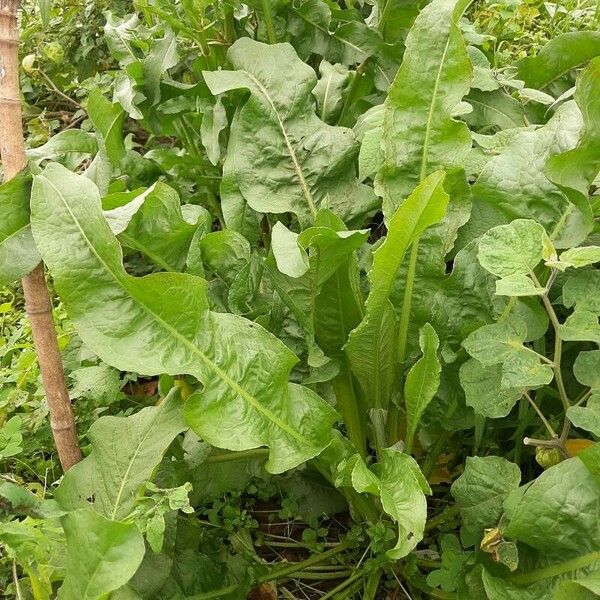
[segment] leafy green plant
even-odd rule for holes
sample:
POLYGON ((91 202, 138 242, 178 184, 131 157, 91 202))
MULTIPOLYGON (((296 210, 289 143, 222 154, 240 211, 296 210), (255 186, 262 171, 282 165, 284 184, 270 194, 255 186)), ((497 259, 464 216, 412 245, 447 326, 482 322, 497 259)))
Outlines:
MULTIPOLYGON (((476 599, 597 597, 600 554, 599 390, 600 296, 597 180, 600 169, 600 49, 591 30, 556 35, 538 53, 507 65, 463 16, 475 14, 466 1, 435 0, 423 7, 387 2, 337 4, 318 0, 238 3, 137 1, 134 13, 108 12, 103 36, 114 68, 84 99, 81 127, 66 129, 28 151, 29 169, 0 188, 0 282, 12 282, 43 258, 66 315, 64 354, 85 446, 86 458, 66 472, 47 500, 44 489, 0 485, 0 506, 6 515, 0 535, 15 592, 38 598, 245 598, 248 593, 305 594, 309 581, 315 598, 383 598, 389 589, 416 598, 476 599), (127 389, 136 378, 152 387, 138 398, 127 389)), ((11 337, 0 349, 12 403, 17 388, 35 385, 12 360, 22 327, 17 320, 1 324, 11 337)), ((0 428, 11 458, 31 410, 0 428)))

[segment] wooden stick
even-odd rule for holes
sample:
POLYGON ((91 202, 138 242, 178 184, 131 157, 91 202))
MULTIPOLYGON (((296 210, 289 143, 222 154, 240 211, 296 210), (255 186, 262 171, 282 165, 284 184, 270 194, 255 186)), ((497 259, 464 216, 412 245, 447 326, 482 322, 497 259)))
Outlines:
MULTIPOLYGON (((52 307, 44 275, 44 267, 41 262, 33 271, 22 280, 26 309, 30 322, 45 392, 49 408, 52 431, 62 467, 65 471, 82 459, 76 431, 74 417, 66 385, 52 312, 52 307)), ((19 64, 18 53, 19 37, 17 16, 20 0, 0 0, 0 152, 5 182, 12 178, 26 166, 19 87, 19 64)))

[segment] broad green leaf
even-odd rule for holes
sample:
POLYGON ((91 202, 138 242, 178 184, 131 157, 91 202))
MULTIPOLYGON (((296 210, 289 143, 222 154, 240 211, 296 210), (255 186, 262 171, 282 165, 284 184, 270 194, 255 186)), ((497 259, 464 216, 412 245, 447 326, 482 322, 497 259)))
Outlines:
POLYGON ((123 384, 119 371, 103 363, 97 365, 85 366, 77 368, 69 373, 69 378, 73 384, 70 387, 69 393, 71 400, 81 398, 85 398, 92 401, 99 406, 107 406, 113 402, 119 400, 122 395, 120 392, 123 384))
POLYGON ((288 383, 289 373, 297 359, 284 345, 261 327, 235 315, 212 312, 208 309, 205 280, 187 274, 159 273, 140 278, 129 276, 123 268, 121 250, 101 212, 97 188, 89 180, 73 174, 58 165, 50 165, 34 182, 32 197, 32 230, 43 257, 54 277, 55 284, 84 343, 107 363, 121 370, 147 374, 191 374, 205 384, 202 392, 195 393, 186 403, 186 420, 201 437, 215 446, 235 450, 267 446, 272 450, 266 468, 272 472, 280 472, 293 467, 316 455, 330 443, 331 426, 337 414, 310 389, 288 383), (80 278, 82 270, 95 276, 80 278), (58 228, 61 232, 60 239, 54 234, 58 228))
POLYGON ((550 158, 546 166, 546 172, 549 179, 561 188, 575 206, 584 214, 592 214, 589 205, 589 188, 600 170, 600 57, 590 63, 577 80, 576 89, 574 97, 581 111, 583 120, 583 126, 577 147, 571 150, 550 158))
POLYGON ((323 121, 331 124, 335 123, 342 109, 344 98, 344 93, 349 83, 350 73, 348 69, 339 64, 332 64, 323 59, 319 67, 319 79, 312 92, 317 102, 317 110, 319 118, 323 121))
POLYGON ((493 456, 486 457, 467 457, 464 473, 452 484, 451 491, 459 508, 465 529, 472 534, 480 538, 485 528, 496 526, 503 512, 503 503, 510 492, 518 488, 521 478, 521 474, 518 466, 501 457, 493 456))
POLYGON ((513 274, 496 281, 496 294, 502 296, 520 297, 527 296, 542 296, 547 292, 546 288, 538 287, 529 276, 522 274, 513 274))
POLYGON ((591 388, 600 390, 600 350, 593 350, 591 351, 583 351, 579 353, 573 365, 573 371, 576 378, 582 385, 591 387, 591 388))
POLYGON ((206 150, 209 161, 214 165, 218 164, 221 153, 220 142, 219 138, 222 131, 227 127, 228 123, 226 112, 224 107, 220 98, 217 98, 214 104, 207 108, 203 113, 200 131, 201 139, 203 145, 206 150))
POLYGON ((495 227, 483 236, 479 242, 478 258, 480 263, 486 270, 499 277, 523 274, 530 274, 541 260, 544 249, 544 243, 546 236, 543 227, 533 220, 518 219, 507 225, 495 227))
POLYGON ((600 596, 600 570, 591 573, 572 580, 561 583, 553 600, 591 600, 600 596))
POLYGON ((107 20, 104 29, 105 39, 111 55, 123 65, 135 60, 139 57, 132 43, 135 39, 136 32, 141 27, 140 18, 135 12, 122 19, 109 12, 106 16, 107 20))
POLYGON ((21 171, 17 176, 0 186, 0 213, 2 217, 0 221, 0 285, 4 285, 14 282, 30 272, 39 264, 41 258, 34 242, 30 226, 30 207, 31 177, 27 171, 21 171))
POLYGON ((0 512, 10 515, 28 516, 37 519, 54 518, 63 516, 65 514, 54 500, 42 500, 24 487, 8 481, 2 481, 0 484, 0 512))
POLYGON ((167 31, 162 38, 155 41, 150 51, 145 57, 142 62, 143 68, 144 95, 152 105, 156 105, 160 99, 160 80, 167 72, 171 68, 178 64, 177 43, 176 37, 171 31, 167 31))
POLYGON ((570 341, 594 341, 600 344, 600 325, 597 320, 600 313, 600 271, 593 269, 583 269, 572 273, 567 279, 563 287, 563 304, 568 308, 576 308, 573 312, 560 327, 560 335, 563 340, 570 341))
POLYGON ((150 479, 154 470, 162 459, 163 455, 175 437, 186 428, 183 418, 183 401, 175 389, 159 406, 145 408, 128 417, 104 416, 94 423, 88 433, 92 448, 90 455, 69 470, 65 475, 55 494, 61 505, 68 509, 83 507, 91 502, 95 511, 112 520, 120 520, 126 518, 132 510, 136 499, 145 482, 150 479))
POLYGON ((543 226, 555 246, 559 248, 571 247, 580 243, 586 238, 592 227, 591 215, 588 208, 574 205, 560 187, 549 180, 545 173, 546 163, 550 157, 571 150, 577 145, 582 127, 582 114, 573 100, 561 105, 545 126, 534 130, 525 130, 518 134, 502 152, 487 162, 473 187, 473 203, 471 219, 461 230, 460 241, 461 246, 485 233, 493 226, 506 224, 516 219, 533 219, 543 226))
POLYGON ((502 370, 501 387, 506 389, 520 387, 530 388, 548 384, 553 378, 553 372, 551 366, 541 362, 541 356, 522 345, 527 336, 527 327, 525 321, 519 317, 515 316, 510 319, 481 327, 469 335, 463 342, 464 347, 470 355, 486 367, 502 363, 502 370))
POLYGON ((586 406, 573 406, 568 409, 566 415, 575 427, 591 432, 595 437, 600 438, 600 394, 594 394, 588 399, 586 406))
POLYGON ((58 595, 59 600, 99 600, 129 581, 142 561, 145 551, 143 537, 135 524, 109 520, 89 509, 83 509, 72 512, 62 519, 67 543, 67 563, 65 579, 58 595))
POLYGON ((123 126, 125 113, 119 104, 113 104, 107 100, 96 87, 90 92, 86 108, 89 117, 99 137, 99 146, 106 154, 111 163, 115 166, 117 166, 126 153, 123 141, 123 126))
POLYGON ((387 552, 389 558, 396 560, 405 556, 422 540, 427 513, 427 505, 425 495, 431 493, 429 486, 414 459, 392 447, 383 450, 378 462, 370 470, 357 454, 339 464, 336 485, 351 486, 359 493, 367 493, 379 496, 383 509, 398 525, 399 537, 395 547, 387 552))
POLYGON ((407 374, 404 389, 404 398, 406 410, 406 435, 407 453, 412 448, 414 436, 424 411, 432 400, 439 386, 440 381, 441 365, 437 353, 439 346, 439 338, 431 325, 427 324, 420 330, 419 343, 423 355, 411 368, 407 374))
POLYGON ((376 55, 380 48, 382 40, 376 30, 359 21, 350 21, 332 29, 331 22, 332 16, 330 7, 322 0, 304 0, 298 3, 290 3, 289 8, 288 30, 293 37, 294 45, 302 59, 307 59, 314 53, 333 63, 341 63, 345 65, 350 65, 362 62, 368 57, 376 55))
POLYGON ((544 88, 557 79, 564 76, 573 69, 600 55, 600 32, 594 31, 578 31, 559 35, 550 40, 536 56, 523 58, 518 64, 518 78, 523 80, 528 87, 539 89, 544 88))
POLYGON ((294 212, 304 225, 312 223, 320 207, 329 207, 346 222, 374 208, 376 203, 371 190, 356 181, 354 162, 359 150, 352 130, 327 125, 316 116, 312 92, 317 80, 314 70, 300 60, 289 44, 267 45, 242 37, 228 51, 228 59, 236 70, 204 72, 204 78, 211 92, 216 95, 238 89, 247 89, 251 93, 231 124, 227 160, 224 166, 224 177, 234 172, 236 184, 243 198, 256 211, 273 213, 294 212))
POLYGON ((507 416, 522 395, 522 390, 502 387, 502 365, 498 364, 485 366, 475 359, 470 359, 460 366, 460 382, 465 392, 466 403, 482 416, 490 418, 499 418, 507 416))
POLYGON ((513 353, 512 352, 519 347, 522 343, 522 338, 525 334, 525 324, 520 320, 509 320, 483 326, 473 332, 464 340, 463 345, 469 354, 479 361, 483 366, 489 366, 500 363, 513 353))
POLYGON ((69 168, 76 168, 85 160, 97 152, 98 148, 97 140, 95 135, 80 129, 65 129, 50 138, 46 143, 41 146, 27 150, 27 157, 30 162, 39 163, 46 160, 55 161, 61 160, 69 168))
POLYGON ((472 89, 465 99, 473 108, 472 112, 464 116, 464 120, 475 130, 486 130, 492 127, 502 130, 508 130, 525 127, 528 123, 522 103, 502 89, 487 91, 472 89))
POLYGON ((293 278, 298 278, 305 274, 309 268, 309 260, 308 255, 304 249, 298 244, 298 234, 291 231, 280 222, 278 222, 272 227, 271 242, 271 246, 273 254, 278 270, 283 274, 293 278))
POLYGON ((109 223, 113 232, 124 245, 142 253, 158 266, 167 271, 177 271, 183 268, 196 227, 186 221, 183 217, 179 196, 176 191, 165 183, 158 182, 125 204, 104 212, 105 217, 109 223))
POLYGON ((577 268, 588 266, 595 263, 600 262, 600 247, 596 246, 585 246, 583 247, 571 248, 562 253, 558 261, 546 262, 551 266, 557 268, 563 271, 568 267, 577 268))
POLYGON ((310 366, 322 366, 327 362, 320 349, 313 346, 317 335, 326 348, 329 356, 338 355, 351 329, 355 326, 362 315, 357 300, 357 285, 351 284, 349 279, 353 263, 352 254, 366 241, 368 231, 347 231, 339 218, 327 211, 321 211, 317 217, 316 225, 297 235, 278 223, 273 227, 272 254, 265 264, 271 276, 273 286, 283 302, 288 307, 303 330, 309 351, 308 362, 310 366), (350 284, 342 288, 336 288, 343 280, 350 284), (319 297, 325 288, 327 300, 319 297))
POLYGON ((600 525, 597 516, 600 505, 600 488, 586 468, 578 458, 572 458, 559 463, 539 475, 527 489, 511 512, 510 520, 506 529, 506 535, 541 551, 547 556, 564 558, 576 556, 600 550, 600 525))
POLYGON ((425 178, 399 207, 389 221, 388 233, 384 242, 374 253, 372 269, 369 273, 370 293, 365 304, 365 318, 351 334, 345 349, 353 370, 363 389, 369 406, 380 409, 388 405, 395 380, 396 347, 397 342, 395 313, 389 299, 396 276, 408 247, 430 226, 438 222, 445 214, 448 198, 443 188, 444 172, 437 171, 425 178))
POLYGON ((467 125, 452 118, 453 112, 469 89, 472 76, 472 67, 457 23, 468 4, 468 0, 433 0, 418 16, 407 38, 403 62, 389 90, 385 105, 382 142, 385 162, 376 180, 384 198, 384 213, 388 219, 407 195, 431 172, 441 168, 462 167, 462 161, 471 147, 471 138, 467 125))

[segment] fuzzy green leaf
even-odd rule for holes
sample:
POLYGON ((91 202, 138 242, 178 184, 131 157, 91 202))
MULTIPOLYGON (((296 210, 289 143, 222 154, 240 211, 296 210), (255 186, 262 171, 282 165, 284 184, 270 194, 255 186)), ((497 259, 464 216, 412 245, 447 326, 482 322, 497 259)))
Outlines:
POLYGON ((473 407, 478 414, 490 418, 499 418, 507 416, 522 395, 521 389, 502 388, 502 365, 498 364, 485 366, 475 359, 470 359, 460 366, 460 383, 465 392, 465 396, 467 405, 473 407))
POLYGON ((570 71, 600 54, 600 32, 594 31, 577 31, 559 35, 549 41, 536 56, 523 58, 518 64, 518 78, 524 80, 527 86, 538 89, 544 88, 557 79, 565 75, 570 71))
POLYGON ((567 416, 574 426, 592 433, 595 437, 600 438, 600 394, 595 394, 590 397, 585 407, 583 406, 572 406, 567 411, 567 416))
POLYGON ((99 137, 99 145, 114 166, 118 165, 121 159, 125 156, 126 152, 123 141, 123 126, 125 115, 124 111, 119 104, 113 104, 107 100, 96 87, 90 92, 86 108, 89 117, 99 137))
POLYGON ((483 236, 479 242, 478 258, 480 263, 486 270, 499 277, 531 273, 536 265, 541 261, 544 247, 545 232, 542 226, 532 220, 518 219, 507 225, 495 227, 483 236))
POLYGON ((465 471, 452 485, 451 492, 459 507, 464 526, 470 533, 482 535, 485 528, 492 527, 497 524, 503 511, 502 504, 510 492, 518 488, 521 478, 521 474, 518 466, 501 457, 493 456, 486 457, 467 457, 465 471))

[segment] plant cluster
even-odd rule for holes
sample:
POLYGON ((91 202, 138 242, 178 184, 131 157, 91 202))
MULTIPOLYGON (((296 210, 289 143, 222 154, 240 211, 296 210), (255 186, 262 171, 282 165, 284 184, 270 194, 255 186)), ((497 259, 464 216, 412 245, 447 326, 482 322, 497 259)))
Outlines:
MULTIPOLYGON (((0 347, 0 460, 15 467, 0 480, 2 575, 8 597, 71 600, 302 598, 437 598, 475 600, 597 598, 600 594, 600 272, 598 173, 600 169, 600 33, 589 30, 557 34, 535 54, 507 64, 480 26, 465 18, 468 0, 333 2, 329 0, 269 1, 135 0, 133 10, 106 12, 102 38, 90 51, 102 72, 80 70, 86 86, 56 83, 38 53, 23 56, 23 91, 31 106, 47 106, 27 81, 51 81, 50 97, 75 102, 66 126, 50 125, 50 139, 30 138, 27 169, 0 187, 0 285, 12 284, 43 260, 60 301, 54 311, 85 456, 59 479, 29 332, 18 293, 3 292, 0 321, 4 342, 0 347)), ((64 13, 39 2, 46 25, 60 27, 64 13)))

